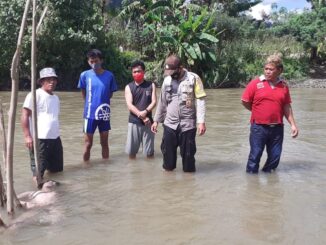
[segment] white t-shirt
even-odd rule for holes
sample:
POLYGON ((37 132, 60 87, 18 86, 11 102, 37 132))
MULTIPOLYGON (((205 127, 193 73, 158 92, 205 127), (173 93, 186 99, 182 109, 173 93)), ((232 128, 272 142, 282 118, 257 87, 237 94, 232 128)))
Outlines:
MULTIPOLYGON (((37 115, 38 121, 37 120, 38 126, 38 139, 57 139, 60 135, 59 128, 59 124, 60 102, 58 96, 53 94, 52 95, 48 93, 41 88, 36 90, 37 115)), ((30 92, 26 97, 23 106, 25 108, 32 110, 32 96, 30 92)), ((30 119, 30 130, 32 134, 32 129, 31 116, 30 119)))

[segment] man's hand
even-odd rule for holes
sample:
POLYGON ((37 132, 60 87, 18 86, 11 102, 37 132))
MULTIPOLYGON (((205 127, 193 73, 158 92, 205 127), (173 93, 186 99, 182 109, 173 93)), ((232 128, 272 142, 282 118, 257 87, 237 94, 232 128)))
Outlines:
POLYGON ((144 125, 145 123, 145 126, 149 126, 150 127, 151 126, 151 122, 149 118, 147 116, 144 120, 143 118, 144 125))
POLYGON ((296 138, 298 135, 299 131, 297 127, 295 126, 297 125, 292 125, 291 128, 291 134, 292 138, 296 138))
POLYGON ((204 134, 205 134, 206 130, 206 126, 205 123, 199 123, 198 126, 198 133, 200 136, 204 134))
POLYGON ((146 120, 147 112, 146 110, 142 110, 144 111, 140 111, 138 115, 137 115, 139 118, 144 120, 145 118, 146 120))
POLYGON ((26 138, 25 136, 25 146, 31 150, 33 147, 33 140, 31 136, 27 136, 26 138))
POLYGON ((158 122, 153 122, 152 127, 151 125, 151 130, 153 133, 157 133, 158 122))

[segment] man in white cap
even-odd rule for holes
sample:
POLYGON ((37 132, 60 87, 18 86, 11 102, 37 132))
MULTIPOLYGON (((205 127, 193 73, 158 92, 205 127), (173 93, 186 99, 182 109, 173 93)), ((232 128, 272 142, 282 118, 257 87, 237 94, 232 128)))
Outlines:
MULTIPOLYGON (((40 162, 39 170, 42 178, 46 169, 50 172, 59 172, 63 171, 63 149, 59 129, 59 122, 60 102, 58 96, 52 93, 56 87, 58 80, 54 68, 43 68, 40 72, 40 77, 38 81, 41 87, 36 90, 37 116, 38 131, 40 162)), ((33 149, 33 143, 31 118, 32 114, 32 97, 30 92, 26 97, 23 106, 21 119, 21 123, 25 140, 25 145, 29 150, 31 162, 31 168, 33 175, 33 179, 36 180, 36 174, 35 161, 33 149)))

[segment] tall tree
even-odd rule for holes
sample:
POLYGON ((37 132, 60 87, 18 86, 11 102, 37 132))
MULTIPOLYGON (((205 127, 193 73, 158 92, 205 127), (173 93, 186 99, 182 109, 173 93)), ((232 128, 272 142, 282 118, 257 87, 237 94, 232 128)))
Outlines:
MULTIPOLYGON (((45 66, 52 66, 57 69, 60 76, 65 83, 58 83, 58 90, 62 86, 66 88, 74 88, 80 72, 85 64, 85 52, 92 46, 104 47, 113 45, 107 41, 104 29, 105 21, 102 14, 104 1, 100 0, 93 1, 83 0, 58 0, 54 1, 48 0, 38 0, 39 6, 37 15, 40 16, 45 6, 48 6, 47 18, 40 27, 38 38, 39 49, 38 56, 38 68, 45 66)), ((9 70, 11 57, 15 50, 16 35, 18 35, 20 24, 20 19, 24 9, 25 0, 0 0, 0 42, 3 48, 0 53, 0 86, 9 86, 10 76, 9 70)), ((21 77, 29 77, 30 69, 30 29, 22 43, 22 48, 26 51, 22 57, 22 61, 19 67, 21 77)), ((29 15, 26 21, 31 22, 31 15, 29 15)))
POLYGON ((152 36, 152 44, 147 46, 155 51, 156 59, 163 60, 166 55, 170 53, 177 53, 191 69, 201 75, 203 71, 202 69, 217 60, 214 49, 218 40, 216 36, 218 35, 212 25, 213 20, 216 16, 216 11, 212 10, 208 11, 207 8, 202 8, 198 5, 190 4, 184 4, 184 1, 180 0, 172 0, 168 1, 158 1, 151 6, 151 10, 145 14, 144 35, 152 36))
POLYGON ((310 2, 312 6, 312 10, 313 9, 317 10, 323 7, 326 7, 326 0, 307 0, 307 2, 310 2))
POLYGON ((25 2, 24 0, 0 0, 0 41, 1 45, 0 60, 0 86, 8 87, 10 83, 10 71, 8 68, 10 67, 11 63, 12 54, 14 53, 16 48, 15 44, 17 40, 17 36, 19 31, 21 18, 24 10, 25 2))
POLYGON ((306 50, 310 52, 310 59, 315 62, 321 62, 319 53, 318 52, 318 47, 325 44, 326 22, 326 7, 322 7, 311 11, 305 11, 301 14, 292 14, 291 13, 286 23, 285 21, 281 28, 282 34, 289 34, 294 36, 298 41, 302 42, 306 50))
POLYGON ((92 45, 100 47, 105 46, 104 20, 102 15, 103 1, 75 0, 59 0, 55 1, 43 0, 43 5, 47 5, 49 8, 47 16, 41 28, 38 38, 38 67, 52 66, 57 70, 60 77, 65 82, 57 85, 70 89, 74 87, 85 60, 85 53, 92 45))

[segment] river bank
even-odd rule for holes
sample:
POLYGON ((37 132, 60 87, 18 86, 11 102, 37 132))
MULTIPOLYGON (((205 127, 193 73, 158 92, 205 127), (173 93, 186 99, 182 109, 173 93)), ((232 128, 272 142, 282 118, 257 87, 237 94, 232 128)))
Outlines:
POLYGON ((294 81, 296 80, 291 80, 288 82, 290 87, 293 88, 326 88, 326 78, 322 79, 308 78, 304 80, 294 81))
POLYGON ((295 88, 326 88, 326 66, 324 65, 317 65, 315 64, 310 67, 309 73, 307 78, 298 80, 289 80, 289 86, 295 88))

